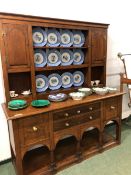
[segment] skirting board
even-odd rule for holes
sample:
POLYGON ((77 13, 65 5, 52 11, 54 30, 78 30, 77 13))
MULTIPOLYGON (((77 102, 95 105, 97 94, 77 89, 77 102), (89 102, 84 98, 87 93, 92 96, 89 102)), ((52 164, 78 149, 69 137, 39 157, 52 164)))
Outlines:
POLYGON ((11 161, 11 158, 10 158, 0 161, 0 165, 6 164, 7 163, 11 161))
POLYGON ((131 114, 131 110, 127 110, 129 111, 122 112, 122 119, 128 118, 131 114))

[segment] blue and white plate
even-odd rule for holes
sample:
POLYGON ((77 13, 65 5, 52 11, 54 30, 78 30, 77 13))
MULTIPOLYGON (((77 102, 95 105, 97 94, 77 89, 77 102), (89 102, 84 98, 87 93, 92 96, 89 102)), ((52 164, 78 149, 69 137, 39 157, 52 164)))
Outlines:
POLYGON ((51 47, 56 47, 60 45, 60 33, 55 29, 48 29, 47 34, 47 45, 51 47))
POLYGON ((44 92, 48 87, 48 78, 45 76, 41 74, 39 75, 37 75, 36 78, 36 91, 39 92, 44 92))
POLYGON ((34 59, 35 67, 44 67, 47 63, 47 57, 45 51, 44 51, 40 49, 36 49, 34 52, 34 59))
POLYGON ((33 45, 36 46, 44 46, 47 42, 47 34, 42 28, 38 27, 36 28, 35 29, 34 27, 32 36, 33 40, 33 45))
POLYGON ((82 50, 80 49, 75 49, 73 52, 73 59, 74 57, 73 64, 75 65, 79 65, 83 63, 84 61, 84 54, 82 50))
POLYGON ((64 66, 71 65, 73 62, 73 52, 71 50, 67 49, 64 49, 60 51, 61 55, 61 65, 64 66))
POLYGON ((84 82, 84 75, 81 71, 77 71, 73 73, 73 82, 74 80, 73 85, 76 86, 81 86, 84 82))
POLYGON ((50 94, 48 97, 49 100, 55 102, 59 102, 63 101, 67 99, 67 95, 63 93, 60 93, 56 94, 50 94))
POLYGON ((59 33, 61 33, 61 41, 60 45, 64 47, 71 47, 69 46, 73 45, 74 38, 73 37, 73 33, 69 30, 63 30, 59 33))
POLYGON ((85 37, 83 33, 82 32, 78 30, 79 31, 73 31, 73 35, 74 39, 73 44, 74 47, 79 47, 83 46, 85 41, 85 37))
POLYGON ((61 62, 61 56, 60 52, 55 49, 50 49, 52 50, 47 51, 47 65, 50 66, 58 66, 61 62))
POLYGON ((59 74, 55 73, 51 74, 48 76, 49 85, 49 87, 51 90, 55 90, 60 88, 62 84, 61 77, 59 74))
POLYGON ((70 72, 66 72, 61 75, 62 83, 62 87, 64 88, 68 88, 72 86, 73 84, 73 76, 70 72))

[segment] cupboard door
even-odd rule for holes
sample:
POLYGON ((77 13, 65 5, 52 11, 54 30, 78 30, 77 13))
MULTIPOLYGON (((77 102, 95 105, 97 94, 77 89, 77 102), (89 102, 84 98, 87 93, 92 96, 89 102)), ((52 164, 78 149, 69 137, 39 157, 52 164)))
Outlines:
POLYGON ((107 36, 106 32, 107 33, 106 29, 93 29, 92 32, 92 64, 103 63, 106 61, 106 55, 107 43, 106 45, 107 41, 107 37, 106 34, 107 36))
POLYGON ((5 59, 8 69, 17 68, 22 68, 26 67, 26 68, 30 66, 29 55, 28 35, 28 27, 27 25, 17 24, 3 24, 4 36, 5 52, 6 57, 5 59))

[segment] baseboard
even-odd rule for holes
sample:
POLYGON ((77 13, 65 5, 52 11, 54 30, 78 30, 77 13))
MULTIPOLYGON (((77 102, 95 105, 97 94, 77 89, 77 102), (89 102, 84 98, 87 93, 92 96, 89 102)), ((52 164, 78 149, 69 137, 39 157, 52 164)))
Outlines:
POLYGON ((2 161, 0 161, 0 165, 2 165, 10 162, 11 160, 11 158, 7 159, 6 159, 2 161))
POLYGON ((129 110, 122 113, 122 119, 128 118, 131 114, 131 110, 129 110))

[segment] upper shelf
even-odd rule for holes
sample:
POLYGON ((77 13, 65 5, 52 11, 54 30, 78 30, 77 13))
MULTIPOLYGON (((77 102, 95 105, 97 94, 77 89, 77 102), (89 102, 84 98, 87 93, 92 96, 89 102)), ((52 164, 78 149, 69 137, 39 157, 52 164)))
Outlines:
MULTIPOLYGON (((88 68, 89 65, 87 64, 82 64, 80 65, 76 65, 62 66, 57 66, 57 70, 71 69, 75 69, 84 68, 88 68)), ((49 66, 45 67, 37 67, 36 66, 35 71, 45 71, 52 70, 56 70, 56 66, 49 66)))
POLYGON ((90 46, 76 47, 63 47, 61 46, 55 47, 51 46, 53 47, 45 46, 33 46, 34 49, 86 49, 90 47, 90 46))

